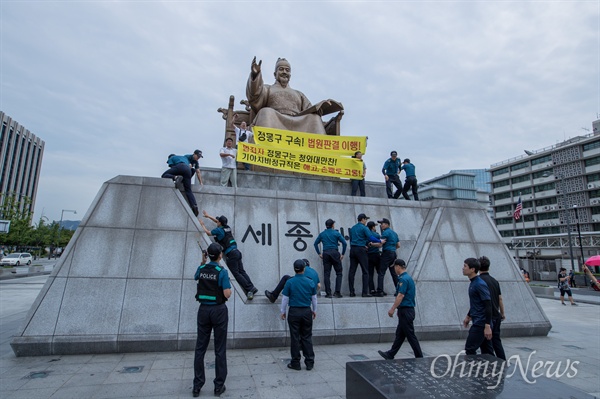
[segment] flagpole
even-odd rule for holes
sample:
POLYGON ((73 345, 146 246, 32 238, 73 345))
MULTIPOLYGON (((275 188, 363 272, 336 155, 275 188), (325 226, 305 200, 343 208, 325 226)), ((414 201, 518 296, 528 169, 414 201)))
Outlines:
MULTIPOLYGON (((525 227, 524 212, 525 211, 521 210, 521 214, 523 230, 523 234, 525 237, 525 227)), ((519 192, 519 199, 522 206, 522 199, 521 192, 519 192)))

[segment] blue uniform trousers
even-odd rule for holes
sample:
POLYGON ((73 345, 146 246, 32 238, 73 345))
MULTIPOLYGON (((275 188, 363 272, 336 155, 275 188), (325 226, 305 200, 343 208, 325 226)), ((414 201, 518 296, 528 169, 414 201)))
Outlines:
POLYGON ((397 312, 398 318, 398 325, 396 330, 395 337, 392 347, 388 353, 393 358, 397 353, 405 340, 407 338, 416 358, 422 358, 423 354, 418 340, 415 334, 414 327, 415 311, 413 307, 399 307, 397 312))
POLYGON ((362 271, 362 294, 364 295, 369 294, 368 273, 368 260, 367 251, 366 247, 356 246, 352 246, 350 252, 350 267, 348 277, 349 286, 350 294, 355 294, 354 281, 355 276, 359 263, 362 271))
POLYGON ((237 249, 233 249, 225 255, 225 260, 228 267, 235 279, 244 291, 246 294, 250 291, 254 290, 255 288, 250 278, 245 271, 243 266, 242 257, 242 253, 237 249))
POLYGON ((322 255, 324 270, 324 280, 325 290, 327 295, 331 295, 331 283, 330 279, 332 267, 333 267, 336 273, 335 292, 340 292, 342 283, 342 275, 343 269, 341 259, 341 255, 337 249, 330 249, 323 251, 322 255))
POLYGON ((386 175, 388 176, 388 180, 386 182, 386 189, 387 197, 390 198, 398 199, 402 191, 402 184, 398 175, 394 174, 395 175, 386 175), (393 194, 393 189, 392 185, 395 186, 396 190, 393 194))
POLYGON ((419 200, 418 195, 418 185, 417 180, 415 176, 410 176, 405 179, 405 181, 402 192, 403 197, 407 200, 410 200, 410 197, 408 195, 408 190, 410 189, 412 190, 413 198, 416 202, 417 201, 419 200))
POLYGON ((214 389, 219 389, 224 385, 227 375, 226 345, 228 321, 228 307, 224 304, 220 305, 200 305, 197 317, 197 340, 195 349, 193 390, 200 390, 203 386, 205 382, 205 377, 204 358, 208 345, 210 341, 211 331, 214 330, 215 370, 214 389))
POLYGON ((187 165, 183 163, 179 163, 170 168, 162 174, 161 178, 173 178, 176 176, 182 176, 183 178, 182 182, 183 184, 187 200, 189 204, 192 208, 197 207, 197 203, 195 198, 192 192, 191 185, 192 169, 187 165))
POLYGON ((289 307, 287 318, 290 330, 291 352, 291 362, 292 366, 300 366, 301 355, 300 351, 301 349, 305 359, 305 364, 308 366, 314 366, 314 354, 312 340, 312 333, 313 317, 311 307, 289 307))

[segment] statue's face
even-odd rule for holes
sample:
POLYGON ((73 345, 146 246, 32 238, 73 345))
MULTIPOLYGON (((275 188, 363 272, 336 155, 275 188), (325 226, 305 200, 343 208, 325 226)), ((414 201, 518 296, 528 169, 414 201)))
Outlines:
POLYGON ((285 87, 289 82, 291 78, 291 68, 290 64, 286 61, 281 61, 276 65, 276 69, 274 74, 275 76, 276 81, 278 81, 281 85, 285 87))

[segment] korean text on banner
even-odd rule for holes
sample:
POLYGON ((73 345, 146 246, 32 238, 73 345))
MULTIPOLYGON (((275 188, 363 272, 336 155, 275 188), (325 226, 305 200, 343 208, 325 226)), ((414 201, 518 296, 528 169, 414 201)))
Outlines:
POLYGON ((353 155, 357 150, 366 153, 366 148, 367 136, 340 136, 318 135, 311 133, 298 132, 255 126, 251 130, 253 130, 255 143, 266 148, 274 148, 291 151, 319 152, 324 151, 338 155, 353 155))
POLYGON ((323 176, 358 179, 362 178, 363 168, 363 163, 357 159, 297 150, 292 150, 272 148, 266 148, 257 145, 239 142, 237 161, 276 169, 323 176))

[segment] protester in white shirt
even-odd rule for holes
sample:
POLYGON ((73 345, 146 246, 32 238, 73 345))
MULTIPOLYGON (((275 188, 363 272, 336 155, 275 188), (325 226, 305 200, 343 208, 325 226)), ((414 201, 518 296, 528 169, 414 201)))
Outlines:
MULTIPOLYGON (((252 132, 251 128, 248 128, 246 122, 242 122, 239 126, 235 124, 237 118, 237 114, 235 114, 232 119, 232 125, 236 134, 236 138, 238 143, 250 143, 253 136, 253 132, 252 132)), ((245 170, 250 170, 250 164, 244 162, 243 165, 245 170)))
POLYGON ((230 181, 233 187, 237 189, 237 173, 236 160, 237 150, 233 146, 233 138, 227 138, 226 140, 225 147, 221 148, 220 152, 220 156, 222 161, 221 178, 220 182, 222 186, 227 187, 230 181))

